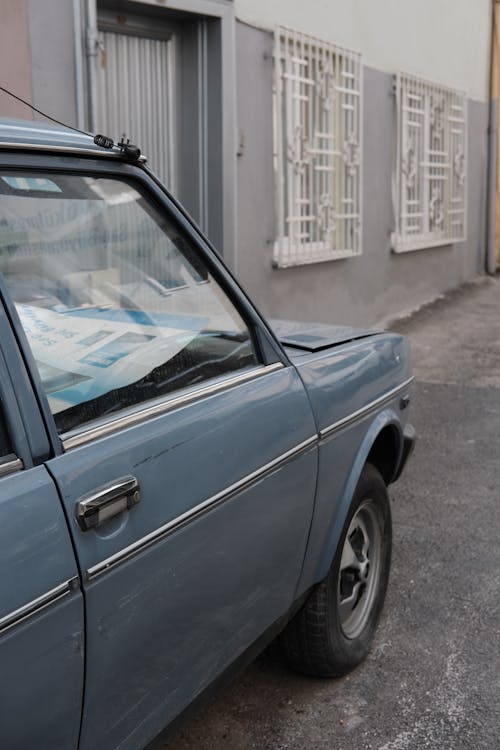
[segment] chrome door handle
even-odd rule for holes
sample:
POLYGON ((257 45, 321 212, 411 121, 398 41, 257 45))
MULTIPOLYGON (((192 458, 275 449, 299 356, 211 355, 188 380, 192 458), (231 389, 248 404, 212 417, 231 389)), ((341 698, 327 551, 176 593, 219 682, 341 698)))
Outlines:
POLYGON ((94 528, 110 518, 135 506, 140 500, 140 488, 138 480, 133 476, 129 475, 117 479, 81 497, 76 503, 75 514, 79 526, 84 531, 94 528))

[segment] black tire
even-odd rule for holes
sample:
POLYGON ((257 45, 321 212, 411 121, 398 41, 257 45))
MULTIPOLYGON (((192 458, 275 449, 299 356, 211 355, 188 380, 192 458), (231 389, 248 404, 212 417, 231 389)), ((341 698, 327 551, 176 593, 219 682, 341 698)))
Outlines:
POLYGON ((289 624, 282 635, 282 643, 287 661, 292 668, 308 675, 323 677, 340 676, 352 670, 366 657, 373 639, 383 606, 389 578, 392 542, 392 529, 390 505, 386 486, 379 472, 370 464, 366 464, 359 479, 334 559, 327 578, 313 589, 305 604, 289 624))

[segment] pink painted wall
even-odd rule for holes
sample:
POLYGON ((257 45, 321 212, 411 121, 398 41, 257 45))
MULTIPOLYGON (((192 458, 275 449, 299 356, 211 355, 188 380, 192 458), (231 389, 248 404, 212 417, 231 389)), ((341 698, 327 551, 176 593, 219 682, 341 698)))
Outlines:
MULTIPOLYGON (((26 0, 0 0, 0 85, 8 88, 24 99, 31 101, 32 96, 31 73, 31 61, 26 0)), ((9 96, 0 91, 0 116, 15 117, 26 119, 32 119, 32 115, 29 109, 9 96)))

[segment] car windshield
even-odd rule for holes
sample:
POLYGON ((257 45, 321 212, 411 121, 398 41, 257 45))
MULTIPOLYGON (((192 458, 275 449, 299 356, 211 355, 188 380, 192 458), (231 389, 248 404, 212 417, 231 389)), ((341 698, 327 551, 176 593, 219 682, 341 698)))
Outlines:
POLYGON ((172 390, 254 364, 255 358, 249 333, 240 316, 206 268, 199 255, 174 222, 132 185, 117 179, 68 174, 46 176, 22 173, 0 174, 0 266, 32 350, 49 403, 61 431, 172 390))

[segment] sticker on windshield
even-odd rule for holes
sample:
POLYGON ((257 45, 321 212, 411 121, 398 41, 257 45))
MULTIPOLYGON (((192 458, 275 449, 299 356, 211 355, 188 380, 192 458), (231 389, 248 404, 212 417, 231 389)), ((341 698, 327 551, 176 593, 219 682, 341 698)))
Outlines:
POLYGON ((46 178, 3 176, 0 179, 9 186, 12 190, 27 191, 56 192, 62 192, 60 187, 56 183, 51 180, 46 178))

